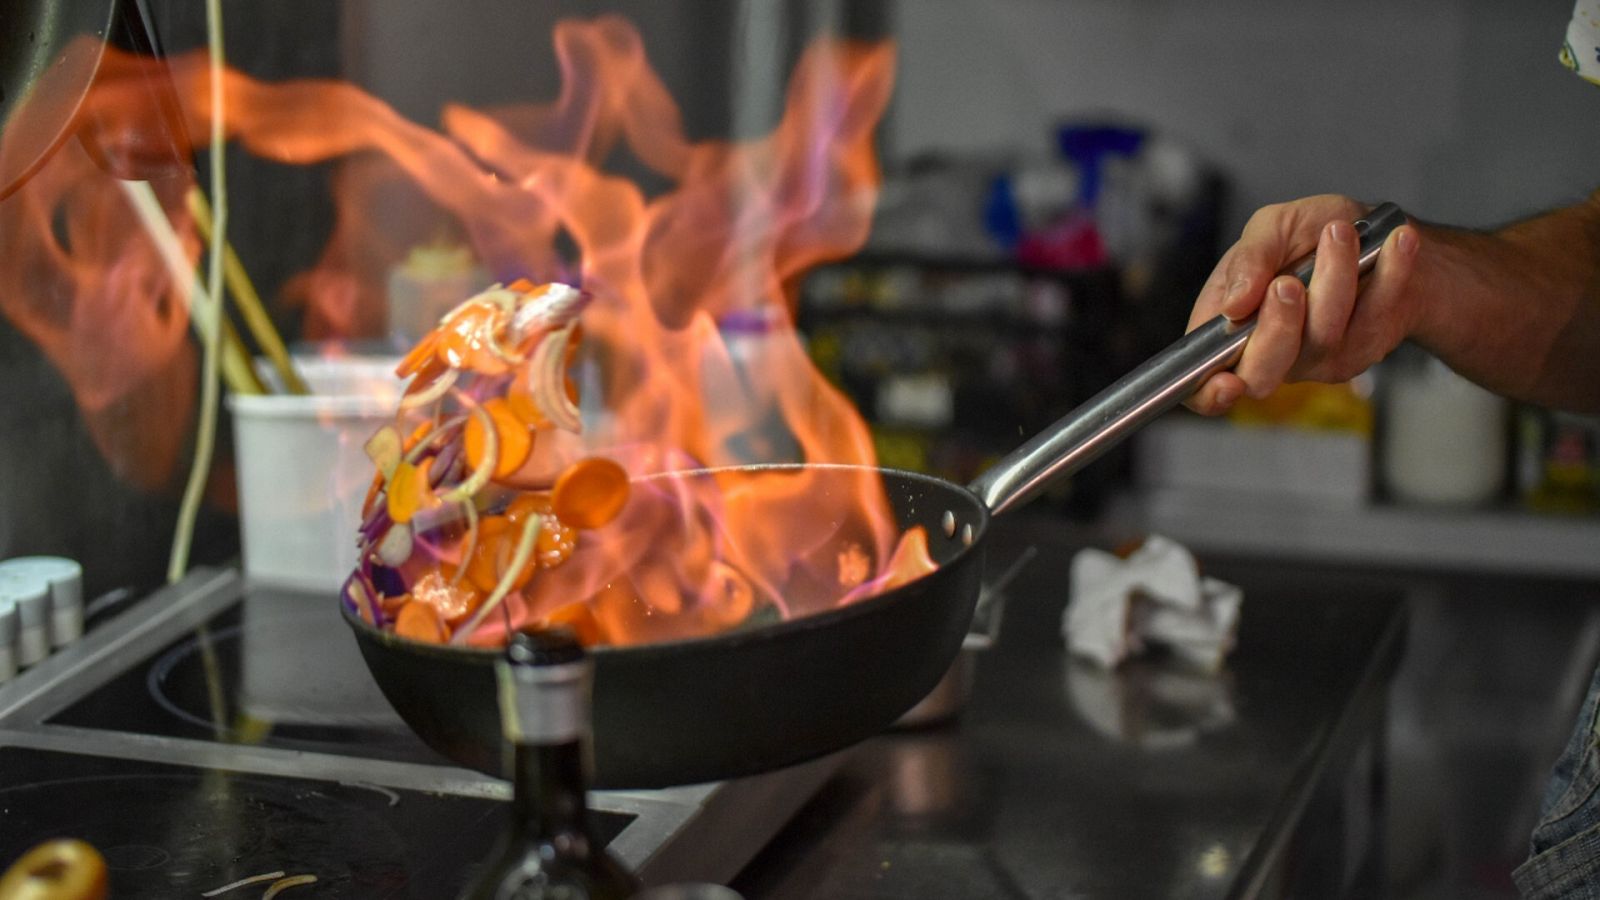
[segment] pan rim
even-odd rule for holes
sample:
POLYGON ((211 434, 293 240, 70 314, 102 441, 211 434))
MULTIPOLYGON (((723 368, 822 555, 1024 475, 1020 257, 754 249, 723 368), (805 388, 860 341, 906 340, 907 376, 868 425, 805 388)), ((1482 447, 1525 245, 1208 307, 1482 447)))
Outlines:
MULTIPOLYGON (((845 463, 773 463, 699 468, 647 474, 630 479, 637 482, 707 476, 723 472, 846 470, 872 473, 914 483, 921 483, 969 499, 975 516, 972 538, 935 569, 912 581, 847 605, 751 628, 696 637, 618 646, 606 645, 590 648, 598 666, 606 658, 646 659, 704 648, 732 649, 748 643, 764 642, 791 633, 824 627, 862 615, 868 615, 922 583, 957 565, 977 550, 988 531, 992 514, 985 503, 970 488, 927 474, 891 468, 845 463)), ((476 659, 487 665, 499 656, 499 649, 432 643, 413 640, 373 626, 351 610, 341 597, 337 602, 341 613, 351 624, 385 645, 392 645, 422 656, 476 659)))

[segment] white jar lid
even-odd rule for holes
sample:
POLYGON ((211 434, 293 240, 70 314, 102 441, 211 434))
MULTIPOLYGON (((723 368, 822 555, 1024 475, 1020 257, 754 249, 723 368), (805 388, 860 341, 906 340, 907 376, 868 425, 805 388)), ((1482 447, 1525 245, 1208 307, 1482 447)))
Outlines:
POLYGON ((25 556, 0 561, 0 574, 9 572, 44 581, 49 586, 52 606, 57 609, 77 607, 82 605, 82 568, 80 564, 68 558, 52 556, 25 556))
POLYGON ((50 587, 47 581, 18 572, 0 571, 0 605, 11 605, 17 610, 18 626, 24 629, 44 625, 50 598, 50 587))

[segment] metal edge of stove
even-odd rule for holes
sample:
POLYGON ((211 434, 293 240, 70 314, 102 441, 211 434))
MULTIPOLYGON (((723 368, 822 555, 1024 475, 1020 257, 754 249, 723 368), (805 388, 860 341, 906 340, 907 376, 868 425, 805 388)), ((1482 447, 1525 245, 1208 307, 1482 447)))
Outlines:
MULTIPOLYGON (((197 569, 183 580, 159 590, 0 687, 0 745, 329 782, 384 790, 389 788, 504 801, 510 796, 508 782, 469 769, 175 737, 47 723, 50 718, 245 596, 246 581, 233 569, 197 569)), ((611 841, 610 850, 645 882, 730 880, 842 764, 848 750, 776 772, 732 780, 649 791, 591 791, 593 809, 630 816, 633 820, 611 841)))
POLYGON ((197 569, 177 583, 161 588, 79 639, 0 685, 0 726, 11 726, 18 722, 37 724, 47 715, 73 702, 117 675, 123 666, 133 664, 171 638, 166 631, 172 622, 190 614, 189 626, 197 626, 227 602, 238 598, 238 579, 226 570, 197 569))

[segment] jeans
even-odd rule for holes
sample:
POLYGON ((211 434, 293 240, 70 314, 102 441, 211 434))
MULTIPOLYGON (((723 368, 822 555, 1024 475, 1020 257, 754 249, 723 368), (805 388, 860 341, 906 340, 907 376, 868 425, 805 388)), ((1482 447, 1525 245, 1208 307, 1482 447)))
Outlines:
POLYGON ((1541 805, 1540 820, 1532 835, 1530 858, 1513 872, 1514 879, 1525 900, 1600 900, 1600 789, 1600 715, 1600 669, 1597 669, 1571 738, 1554 768, 1541 805))

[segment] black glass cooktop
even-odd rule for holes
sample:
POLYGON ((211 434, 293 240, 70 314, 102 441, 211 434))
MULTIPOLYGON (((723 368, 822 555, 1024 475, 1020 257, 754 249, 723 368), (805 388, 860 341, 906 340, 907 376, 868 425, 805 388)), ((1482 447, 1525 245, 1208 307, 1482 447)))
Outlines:
POLYGON ((145 734, 441 765, 449 762, 426 746, 396 715, 371 679, 333 601, 316 603, 291 595, 260 594, 246 597, 48 717, 48 723, 145 734))
MULTIPOLYGON (((0 747, 0 768, 7 786, 0 788, 0 860, 16 859, 34 844, 53 837, 79 838, 95 846, 108 862, 113 898, 200 896, 238 881, 281 872, 283 877, 312 876, 317 880, 287 895, 332 898, 439 900, 457 895, 475 870, 461 861, 486 859, 504 822, 505 804, 485 799, 361 785, 225 771, 15 747, 0 747)), ((628 815, 597 811, 596 824, 608 843, 634 819, 628 815)), ((240 896, 259 896, 275 879, 260 881, 240 896)))

